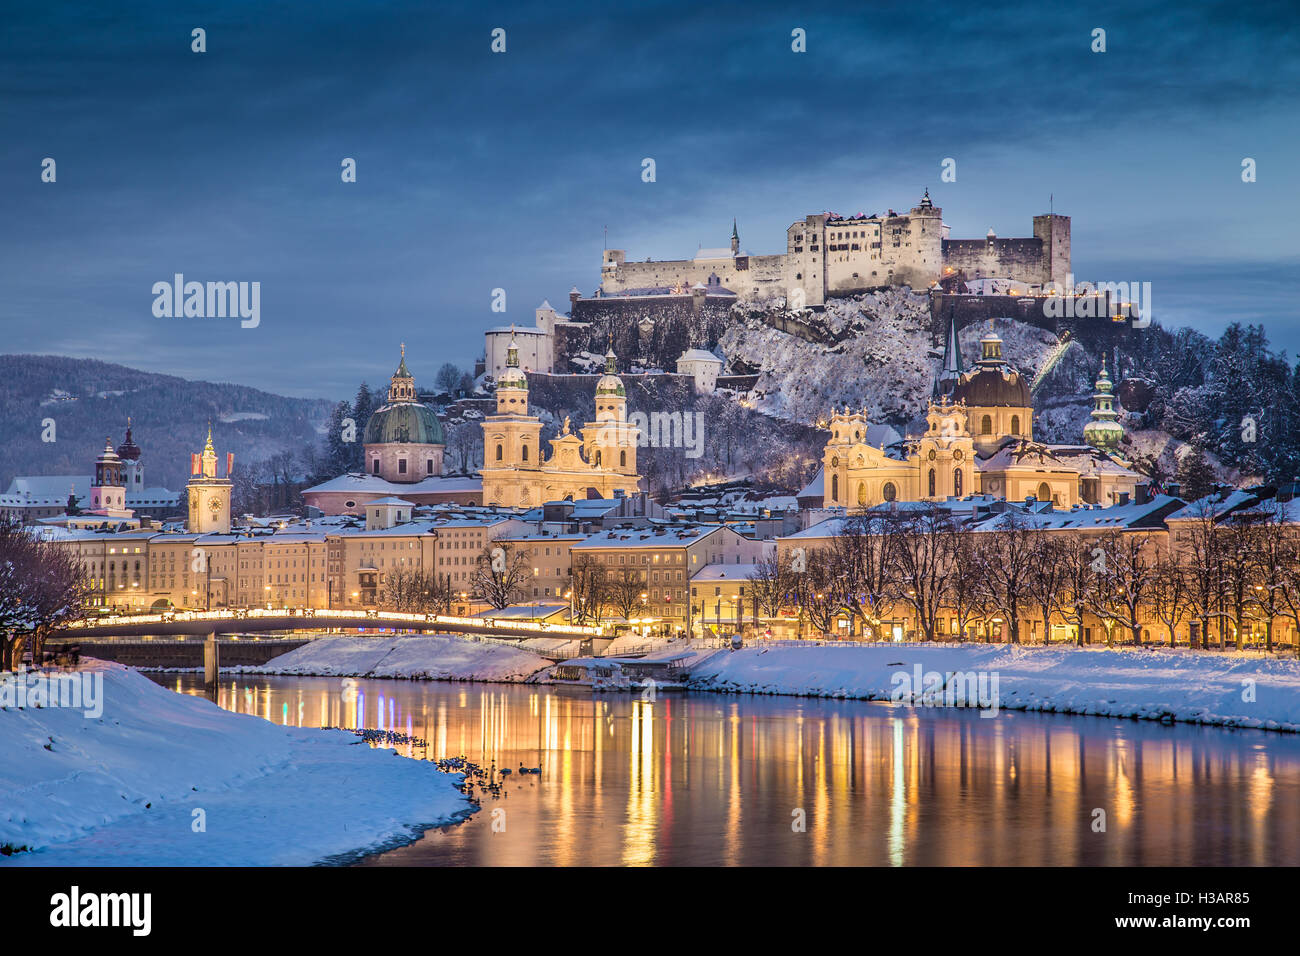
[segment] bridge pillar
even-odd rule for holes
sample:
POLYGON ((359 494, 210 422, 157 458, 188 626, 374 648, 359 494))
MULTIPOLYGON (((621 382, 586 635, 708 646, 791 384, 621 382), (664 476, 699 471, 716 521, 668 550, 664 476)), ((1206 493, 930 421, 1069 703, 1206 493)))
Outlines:
POLYGON ((206 689, 215 689, 219 679, 219 646, 217 642, 216 632, 212 632, 207 635, 204 645, 204 681, 206 689))

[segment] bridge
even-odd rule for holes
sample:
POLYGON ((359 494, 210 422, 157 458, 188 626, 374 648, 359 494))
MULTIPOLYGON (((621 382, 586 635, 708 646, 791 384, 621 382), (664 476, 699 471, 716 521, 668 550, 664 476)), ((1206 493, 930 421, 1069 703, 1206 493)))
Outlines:
POLYGON ((288 609, 240 609, 111 615, 77 621, 53 632, 49 640, 62 642, 101 637, 133 637, 141 635, 204 635, 212 633, 248 633, 397 628, 409 631, 480 635, 513 640, 544 638, 583 640, 605 636, 605 630, 600 627, 549 623, 505 618, 461 617, 445 615, 374 610, 292 608, 288 609))

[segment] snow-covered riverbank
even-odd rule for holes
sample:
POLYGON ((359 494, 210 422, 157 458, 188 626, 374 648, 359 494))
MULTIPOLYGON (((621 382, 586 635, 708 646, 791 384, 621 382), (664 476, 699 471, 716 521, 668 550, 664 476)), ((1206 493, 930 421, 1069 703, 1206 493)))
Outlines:
POLYGON ((822 645, 753 647, 710 654, 691 668, 690 687, 697 690, 890 700, 895 688, 911 689, 919 664, 922 672, 981 674, 996 678, 998 708, 1180 721, 1300 732, 1300 661, 1169 650, 1104 650, 976 645, 827 644, 822 645))
POLYGON ((346 732, 283 727, 253 716, 229 713, 205 699, 169 692, 134 670, 106 662, 88 662, 81 672, 102 675, 102 715, 87 718, 81 709, 47 706, 0 709, 0 847, 30 847, 31 851, 0 857, 0 865, 302 865, 412 838, 427 827, 459 819, 471 810, 469 800, 455 788, 460 776, 444 774, 432 763, 395 756, 393 751, 372 748, 346 732))
POLYGON ((249 674, 389 678, 505 682, 519 682, 550 664, 548 660, 526 650, 497 643, 481 642, 450 636, 405 636, 365 637, 344 636, 320 638, 272 660, 264 665, 234 668, 233 672, 249 674))

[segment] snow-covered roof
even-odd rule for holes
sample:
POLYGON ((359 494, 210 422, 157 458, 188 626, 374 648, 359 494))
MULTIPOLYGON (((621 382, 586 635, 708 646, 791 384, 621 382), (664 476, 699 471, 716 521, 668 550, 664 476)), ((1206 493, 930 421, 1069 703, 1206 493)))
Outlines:
POLYGON ((382 498, 372 500, 366 503, 367 506, 374 505, 405 506, 414 507, 414 503, 395 496, 387 496, 382 498))
POLYGON ((453 492, 482 490, 482 478, 468 476, 429 476, 417 482, 405 483, 390 482, 377 475, 347 473, 305 490, 303 494, 325 492, 379 492, 393 495, 438 492, 453 492))
POLYGON ((749 580, 756 572, 759 566, 755 563, 737 563, 733 564, 713 563, 704 566, 697 572, 691 576, 692 582, 698 582, 729 580, 749 580))
POLYGON ((595 533, 572 546, 571 551, 615 548, 619 549, 640 548, 669 548, 693 545, 724 528, 719 525, 664 529, 661 534, 655 529, 617 529, 595 533))
POLYGON ((820 498, 824 497, 824 466, 819 468, 816 474, 810 482, 798 493, 797 497, 802 498, 813 497, 820 498))
POLYGON ((720 366, 723 362, 717 356, 710 352, 699 348, 693 348, 684 352, 677 361, 701 361, 714 363, 720 366))

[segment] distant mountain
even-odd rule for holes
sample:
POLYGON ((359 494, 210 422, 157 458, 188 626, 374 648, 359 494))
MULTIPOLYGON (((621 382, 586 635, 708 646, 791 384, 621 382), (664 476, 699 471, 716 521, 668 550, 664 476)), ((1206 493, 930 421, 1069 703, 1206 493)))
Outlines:
POLYGON ((142 449, 146 484, 179 490, 188 478, 191 453, 201 452, 211 420, 214 442, 224 467, 225 452, 234 452, 237 462, 257 463, 287 450, 296 453, 319 442, 334 403, 324 399, 289 398, 243 386, 187 380, 93 360, 44 355, 0 355, 0 491, 17 475, 90 474, 107 436, 115 447, 123 440, 128 415, 133 421, 133 439, 142 449), (47 419, 54 420, 55 442, 42 441, 47 419))

